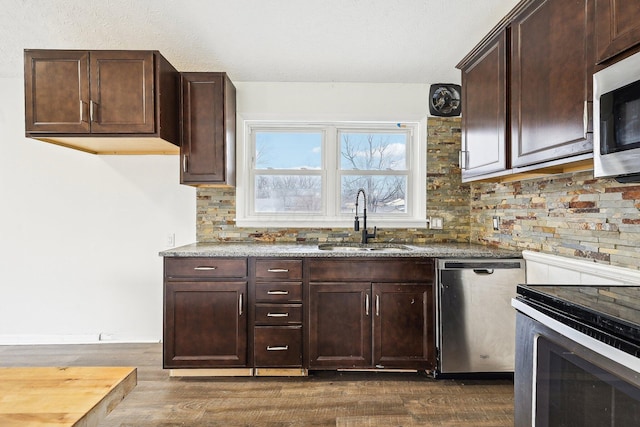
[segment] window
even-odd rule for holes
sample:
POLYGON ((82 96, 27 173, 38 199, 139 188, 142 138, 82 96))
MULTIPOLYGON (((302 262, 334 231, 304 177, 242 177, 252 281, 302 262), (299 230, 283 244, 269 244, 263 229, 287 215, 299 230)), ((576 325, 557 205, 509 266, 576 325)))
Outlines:
MULTIPOLYGON (((247 172, 238 177, 237 205, 237 222, 239 226, 310 227, 352 227, 358 189, 365 190, 368 220, 371 226, 425 226, 425 173, 426 153, 419 143, 420 123, 363 123, 347 122, 325 123, 298 123, 246 121, 243 148, 238 170, 247 172)), ((364 202, 361 197, 358 204, 361 211, 364 202)))

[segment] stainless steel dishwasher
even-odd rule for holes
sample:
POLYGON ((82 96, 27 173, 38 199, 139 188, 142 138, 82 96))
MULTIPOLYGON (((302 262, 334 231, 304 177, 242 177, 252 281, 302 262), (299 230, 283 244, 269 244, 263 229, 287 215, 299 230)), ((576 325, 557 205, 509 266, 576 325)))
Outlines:
POLYGON ((525 262, 521 259, 440 259, 437 264, 438 290, 436 298, 437 308, 437 322, 436 335, 438 354, 436 377, 449 374, 482 373, 511 373, 514 369, 515 337, 515 311, 511 306, 511 299, 516 296, 516 286, 525 282, 525 262))

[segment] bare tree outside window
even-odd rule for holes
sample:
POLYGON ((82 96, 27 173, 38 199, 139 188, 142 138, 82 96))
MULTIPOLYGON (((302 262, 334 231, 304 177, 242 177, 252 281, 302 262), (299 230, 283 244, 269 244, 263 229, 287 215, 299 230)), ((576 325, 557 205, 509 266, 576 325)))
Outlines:
POLYGON ((341 179, 341 212, 353 212, 358 189, 363 188, 367 195, 367 211, 373 213, 383 213, 406 212, 407 172, 407 134, 403 132, 397 133, 384 132, 378 133, 368 133, 342 132, 340 136, 342 178, 341 179))
POLYGON ((316 132, 256 131, 254 156, 257 172, 255 176, 254 199, 255 211, 261 213, 317 213, 322 211, 322 180, 319 172, 322 160, 321 154, 322 140, 322 133, 316 132))
POLYGON ((258 175, 256 178, 256 185, 255 206, 256 212, 318 212, 322 209, 321 202, 321 178, 317 176, 283 175, 258 175))

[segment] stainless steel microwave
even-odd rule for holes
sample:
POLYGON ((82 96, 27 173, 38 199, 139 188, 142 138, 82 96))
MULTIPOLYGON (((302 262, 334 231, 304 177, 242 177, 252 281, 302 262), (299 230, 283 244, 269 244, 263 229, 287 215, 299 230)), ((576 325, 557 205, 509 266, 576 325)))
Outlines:
POLYGON ((640 53, 636 53, 594 74, 594 177, 614 177, 621 182, 640 182, 640 53))

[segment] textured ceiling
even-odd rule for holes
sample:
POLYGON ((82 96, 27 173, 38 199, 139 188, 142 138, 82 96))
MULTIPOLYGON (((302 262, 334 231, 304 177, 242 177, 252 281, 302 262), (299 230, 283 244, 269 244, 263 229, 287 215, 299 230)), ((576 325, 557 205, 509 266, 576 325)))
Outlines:
POLYGON ((179 71, 226 71, 234 81, 291 82, 344 82, 411 83, 459 82, 459 73, 454 66, 518 1, 514 0, 109 0, 0 0, 0 77, 17 77, 23 74, 23 48, 73 49, 142 49, 159 50, 179 71))

